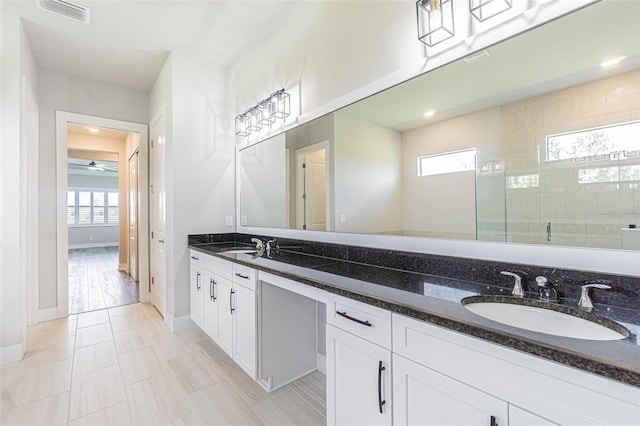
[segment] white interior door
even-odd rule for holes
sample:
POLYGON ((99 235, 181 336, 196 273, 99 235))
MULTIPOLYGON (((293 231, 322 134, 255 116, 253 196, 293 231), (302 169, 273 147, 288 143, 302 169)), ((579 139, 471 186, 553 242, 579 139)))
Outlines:
POLYGON ((319 149, 321 150, 298 154, 297 169, 298 176, 297 207, 297 217, 298 229, 316 230, 327 230, 326 215, 326 149, 319 149))
POLYGON ((151 302, 164 317, 166 309, 166 264, 165 241, 166 219, 166 201, 164 175, 165 155, 165 128, 164 117, 161 117, 151 125, 151 162, 150 167, 151 171, 150 186, 151 210, 151 302))
POLYGON ((139 183, 138 179, 139 173, 139 154, 137 150, 129 160, 129 201, 128 205, 129 211, 129 257, 128 261, 129 265, 128 269, 131 276, 137 283, 138 279, 138 223, 139 207, 138 209, 139 198, 138 194, 139 190, 139 183))

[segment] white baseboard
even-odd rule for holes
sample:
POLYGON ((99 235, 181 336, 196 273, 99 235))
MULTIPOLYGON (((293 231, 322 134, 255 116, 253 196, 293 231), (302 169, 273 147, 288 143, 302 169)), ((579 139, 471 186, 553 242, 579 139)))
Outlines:
POLYGON ((196 327, 195 323, 191 319, 189 315, 175 318, 170 314, 167 313, 165 317, 165 322, 170 330, 175 333, 186 329, 196 327))
POLYGON ((38 311, 38 322, 41 322, 48 321, 64 317, 65 315, 60 315, 57 307, 53 307, 55 308, 42 309, 38 311))
POLYGON ((15 362, 22 360, 23 356, 25 352, 23 345, 23 343, 18 343, 20 344, 0 348, 0 364, 5 364, 15 362))
POLYGON ((318 371, 324 375, 326 375, 326 356, 318 353, 316 354, 317 366, 318 371))
POLYGON ((109 247, 118 247, 118 243, 116 242, 107 242, 105 243, 97 243, 77 244, 69 245, 68 248, 71 249, 94 248, 109 247))

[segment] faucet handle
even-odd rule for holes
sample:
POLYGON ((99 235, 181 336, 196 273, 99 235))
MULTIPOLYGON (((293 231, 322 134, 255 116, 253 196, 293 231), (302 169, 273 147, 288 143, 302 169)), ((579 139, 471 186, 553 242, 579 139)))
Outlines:
POLYGON ((256 244, 256 248, 258 249, 262 249, 264 245, 264 242, 260 239, 255 237, 251 239, 252 242, 256 244))
POLYGON ((605 284, 595 283, 587 283, 582 286, 581 295, 578 305, 578 307, 583 308, 590 312, 594 307, 591 299, 588 292, 590 288, 607 289, 611 289, 611 286, 605 284))
POLYGON ((517 297, 523 297, 524 295, 524 290, 523 290, 521 277, 519 275, 512 272, 506 271, 500 271, 501 274, 514 277, 515 279, 514 287, 511 294, 517 297))
POLYGON ((548 281, 547 278, 546 278, 542 276, 538 276, 535 280, 539 288, 545 287, 548 281))

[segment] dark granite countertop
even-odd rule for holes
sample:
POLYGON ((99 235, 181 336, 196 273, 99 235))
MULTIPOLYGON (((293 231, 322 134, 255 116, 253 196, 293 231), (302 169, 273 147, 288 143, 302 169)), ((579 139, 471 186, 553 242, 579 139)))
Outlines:
MULTIPOLYGON (((424 272, 361 263, 333 257, 307 253, 297 247, 282 247, 269 258, 264 255, 256 259, 251 255, 224 252, 234 249, 245 249, 249 246, 237 241, 203 242, 191 240, 190 248, 340 295, 466 334, 635 386, 640 388, 640 347, 637 336, 640 332, 640 311, 631 307, 621 307, 597 303, 592 314, 620 323, 632 333, 624 340, 598 341, 554 336, 508 326, 479 316, 465 309, 460 301, 466 297, 479 295, 505 297, 510 297, 510 288, 505 286, 428 274, 424 272)), ((536 303, 532 293, 524 297, 536 303)))

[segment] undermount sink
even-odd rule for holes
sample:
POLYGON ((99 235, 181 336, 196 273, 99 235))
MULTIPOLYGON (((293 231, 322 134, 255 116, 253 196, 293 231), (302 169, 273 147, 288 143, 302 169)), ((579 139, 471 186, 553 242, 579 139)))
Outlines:
POLYGON ((511 326, 527 330, 551 335, 590 340, 619 340, 627 337, 631 334, 625 327, 608 319, 576 309, 557 305, 542 303, 533 300, 499 296, 471 296, 460 301, 466 309, 485 318, 511 326))
POLYGON ((253 255, 257 254, 257 250, 253 249, 237 249, 233 250, 228 250, 224 251, 224 253, 231 254, 248 254, 253 255))

